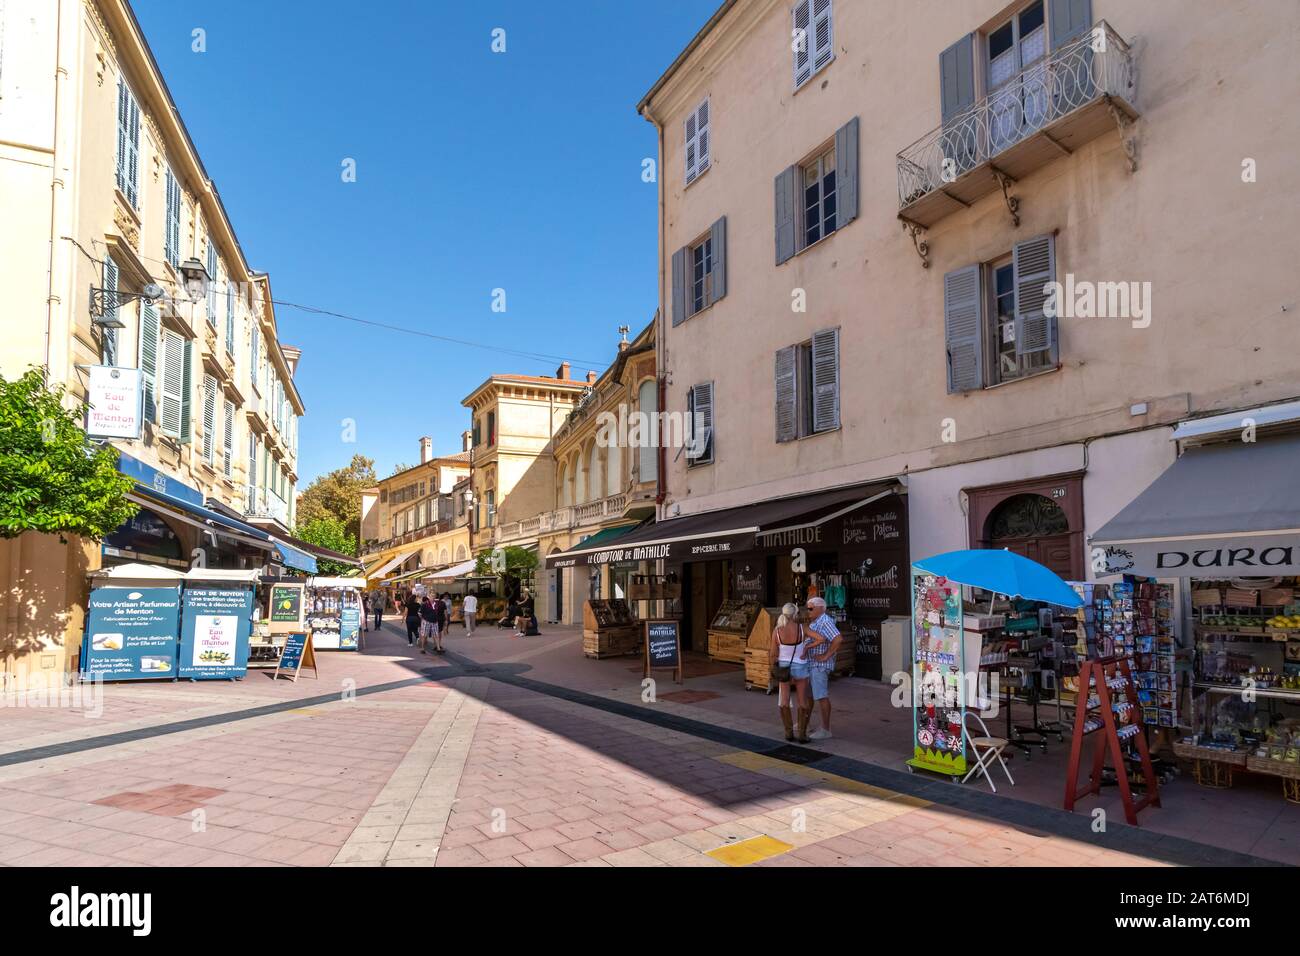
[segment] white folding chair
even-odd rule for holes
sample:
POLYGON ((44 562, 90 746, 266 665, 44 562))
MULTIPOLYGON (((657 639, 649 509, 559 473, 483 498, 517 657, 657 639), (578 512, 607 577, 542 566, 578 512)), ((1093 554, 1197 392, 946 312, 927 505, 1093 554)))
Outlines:
POLYGON ((993 792, 996 793, 996 787, 987 769, 995 759, 1000 764, 1009 782, 1014 786, 1014 781, 1002 756, 1003 751, 1009 743, 1006 738, 993 736, 978 713, 973 710, 967 710, 963 722, 963 730, 969 749, 969 754, 973 759, 973 765, 961 782, 965 783, 978 772, 983 774, 993 792), (980 736, 972 735, 966 721, 972 718, 978 725, 980 736))

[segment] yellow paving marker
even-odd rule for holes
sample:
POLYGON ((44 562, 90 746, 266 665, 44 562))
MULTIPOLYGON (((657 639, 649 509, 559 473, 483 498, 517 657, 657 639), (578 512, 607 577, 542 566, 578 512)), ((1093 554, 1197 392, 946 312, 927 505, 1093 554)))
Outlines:
POLYGON ((321 711, 319 707, 307 706, 309 707, 296 708, 285 711, 283 713, 291 714, 312 715, 319 714, 321 711))
POLYGON ((787 775, 802 778, 811 782, 822 784, 840 791, 871 797, 909 807, 918 808, 932 806, 931 801, 870 785, 808 766, 796 764, 748 751, 737 751, 716 756, 714 759, 738 768, 771 775, 787 775))
POLYGON ((758 836, 710 850, 704 854, 730 866, 746 866, 793 850, 795 846, 766 835, 758 836))

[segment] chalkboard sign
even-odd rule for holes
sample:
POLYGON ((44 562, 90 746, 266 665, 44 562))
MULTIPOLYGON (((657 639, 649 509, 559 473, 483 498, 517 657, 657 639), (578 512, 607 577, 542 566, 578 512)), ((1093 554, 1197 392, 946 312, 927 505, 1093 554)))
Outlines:
POLYGON ((678 684, 682 682, 682 660, 680 634, 680 622, 675 620, 651 620, 645 622, 646 631, 644 676, 649 676, 651 669, 671 669, 676 671, 675 680, 678 684))
POLYGON ((295 683, 301 667, 305 664, 313 669, 313 676, 318 677, 313 648, 309 632, 294 632, 287 635, 273 678, 277 680, 283 670, 295 683))

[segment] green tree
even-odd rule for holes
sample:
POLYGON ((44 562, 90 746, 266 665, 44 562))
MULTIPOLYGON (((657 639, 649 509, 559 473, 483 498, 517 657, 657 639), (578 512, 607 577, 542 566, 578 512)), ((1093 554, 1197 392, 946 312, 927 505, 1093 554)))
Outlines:
POLYGON ((374 460, 356 453, 348 466, 330 472, 317 478, 302 492, 297 509, 297 523, 301 528, 317 520, 335 518, 341 523, 346 533, 356 539, 360 538, 361 492, 375 484, 374 460))
POLYGON ((0 376, 0 537, 13 538, 26 531, 100 539, 117 529, 138 510, 126 497, 135 481, 117 470, 118 451, 109 445, 89 445, 81 423, 84 419, 84 403, 71 410, 64 406, 64 387, 46 387, 41 369, 33 369, 12 383, 0 376))
MULTIPOLYGON (((357 553, 357 536, 348 533, 342 521, 332 516, 314 519, 304 524, 299 524, 294 532, 297 537, 311 544, 355 557, 357 553)), ((342 575, 355 570, 353 566, 318 557, 317 562, 320 573, 328 575, 342 575)))
POLYGON ((482 576, 514 577, 524 579, 538 567, 538 552, 517 546, 507 546, 496 550, 485 549, 478 554, 476 561, 475 574, 482 576))

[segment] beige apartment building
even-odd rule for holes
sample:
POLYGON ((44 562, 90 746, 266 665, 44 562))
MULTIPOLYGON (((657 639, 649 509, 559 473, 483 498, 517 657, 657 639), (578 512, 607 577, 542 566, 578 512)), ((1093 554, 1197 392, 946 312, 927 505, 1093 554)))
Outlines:
MULTIPOLYGON (((660 367, 667 411, 695 413, 707 439, 685 454, 667 454, 657 539, 684 537, 707 516, 735 514, 713 528, 743 528, 778 553, 777 526, 808 535, 823 525, 799 512, 799 495, 852 508, 894 494, 898 504, 880 519, 903 541, 900 554, 864 558, 894 594, 877 602, 878 615, 905 611, 906 559, 978 545, 1012 547, 1075 579, 1093 575, 1087 539, 1177 459, 1179 425, 1222 414, 1234 433, 1251 416, 1284 427, 1300 388, 1297 284, 1300 112, 1279 106, 1300 97, 1300 6, 1288 0, 1244 4, 1193 0, 958 0, 903 4, 813 0, 727 0, 637 106, 660 134, 660 367), (746 515, 744 508, 779 506, 780 515, 746 515)), ((753 538, 697 595, 713 604, 737 591, 753 538)), ((878 656, 878 621, 859 627, 859 653, 878 656)), ((761 559, 744 582, 768 601, 781 596, 760 581, 761 559)), ((670 567, 692 563, 672 546, 662 556, 670 567)))
MULTIPOLYGON (((475 555, 499 547, 520 547, 538 550, 542 516, 555 510, 557 472, 553 441, 566 420, 598 376, 591 370, 583 381, 572 379, 570 362, 562 363, 554 376, 492 375, 461 402, 471 412, 471 553, 475 555)), ((536 610, 539 620, 547 620, 546 594, 536 594, 536 610)), ((525 583, 536 589, 536 580, 525 583)))
POLYGON ((0 4, 0 325, 4 338, 0 374, 14 379, 32 366, 42 367, 78 401, 92 398, 92 378, 108 372, 139 383, 139 415, 131 436, 105 438, 121 451, 120 469, 136 478, 139 515, 102 543, 29 534, 0 544, 5 672, 12 676, 36 669, 57 675, 76 667, 87 591, 86 571, 132 560, 188 568, 200 548, 209 567, 296 567, 310 558, 281 540, 293 526, 299 418, 305 409, 293 380, 301 352, 279 341, 269 276, 252 268, 129 6, 124 0, 51 0, 0 4), (156 284, 163 295, 142 298, 156 284))
POLYGON ((361 554, 369 586, 390 586, 419 581, 430 574, 470 560, 470 509, 465 492, 470 474, 469 432, 462 433, 462 452, 434 457, 431 437, 420 438, 420 463, 381 480, 375 487, 362 493, 361 554))
POLYGON ((575 547, 611 546, 620 536, 656 514, 658 449, 648 443, 630 443, 631 415, 640 412, 653 422, 657 413, 658 387, 655 358, 656 322, 651 322, 630 341, 624 338, 614 361, 591 385, 555 435, 552 452, 556 478, 552 508, 524 524, 536 524, 545 569, 538 587, 547 615, 540 619, 568 623, 581 623, 584 601, 590 598, 627 598, 629 576, 644 569, 644 562, 629 561, 602 565, 584 565, 561 554, 575 547))

